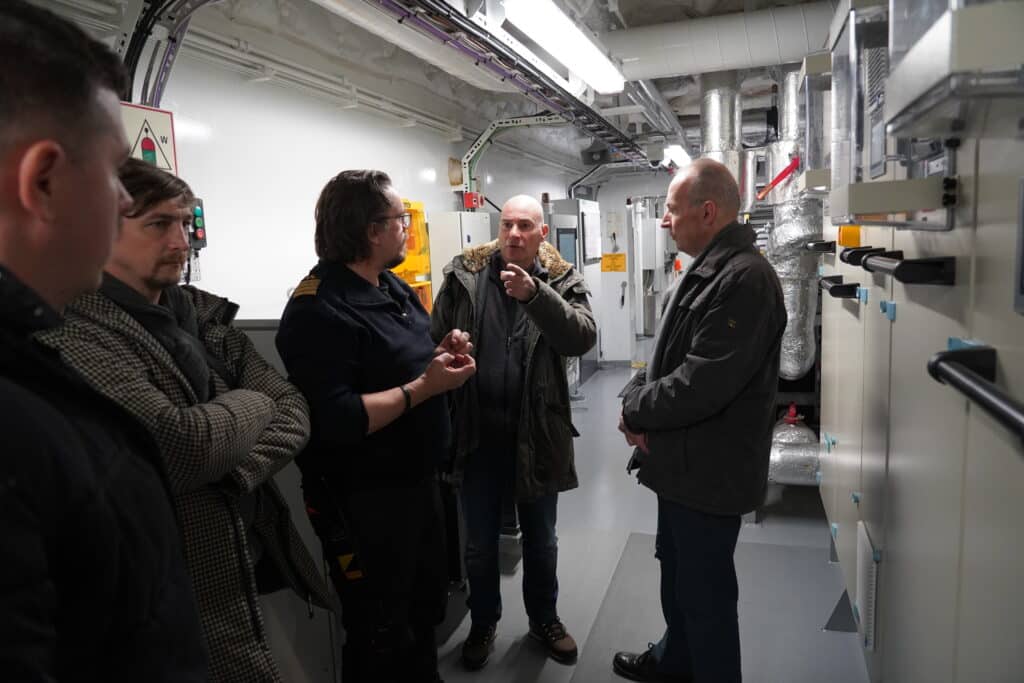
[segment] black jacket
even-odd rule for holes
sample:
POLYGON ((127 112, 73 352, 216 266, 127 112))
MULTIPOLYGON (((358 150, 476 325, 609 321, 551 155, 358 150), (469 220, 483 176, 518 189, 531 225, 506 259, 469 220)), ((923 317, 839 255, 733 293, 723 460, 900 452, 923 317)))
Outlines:
POLYGON ((303 392, 310 406, 312 427, 310 443, 296 461, 305 476, 326 475, 347 489, 357 490, 417 482, 436 472, 449 447, 451 433, 445 395, 434 396, 374 433, 367 436, 368 418, 360 395, 391 389, 419 377, 433 358, 436 347, 429 334, 429 317, 411 288, 388 270, 380 274, 381 288, 375 287, 341 263, 321 261, 296 288, 283 313, 275 343, 292 382, 303 392))
POLYGON ((207 666, 198 615, 182 553, 182 544, 159 454, 143 429, 112 403, 103 398, 30 335, 60 323, 58 315, 4 269, 0 267, 0 433, 4 438, 0 456, 0 673, 8 681, 205 681, 207 666))
POLYGON ((744 514, 761 504, 766 486, 778 380, 780 344, 787 320, 780 283, 773 268, 756 249, 751 227, 735 223, 723 229, 701 253, 667 301, 650 366, 635 377, 623 391, 623 419, 632 432, 647 433, 649 453, 640 457, 639 481, 663 497, 711 514, 744 514))

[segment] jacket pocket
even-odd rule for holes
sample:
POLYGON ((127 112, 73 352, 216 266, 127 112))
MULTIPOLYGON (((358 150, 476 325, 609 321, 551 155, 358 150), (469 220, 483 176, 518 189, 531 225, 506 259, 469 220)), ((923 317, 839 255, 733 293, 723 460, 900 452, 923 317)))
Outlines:
POLYGON ((648 453, 642 456, 642 466, 649 470, 644 475, 649 475, 653 478, 664 479, 667 486, 678 486, 677 480, 688 474, 689 470, 688 435, 689 429, 672 430, 648 432, 648 453))

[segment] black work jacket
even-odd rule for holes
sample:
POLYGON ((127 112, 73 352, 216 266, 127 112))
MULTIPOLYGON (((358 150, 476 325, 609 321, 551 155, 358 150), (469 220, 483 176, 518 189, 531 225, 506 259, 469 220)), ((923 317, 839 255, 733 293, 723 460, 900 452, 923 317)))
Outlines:
POLYGON ((623 391, 623 419, 632 432, 647 433, 649 453, 640 455, 639 481, 663 497, 711 514, 742 514, 756 508, 764 500, 778 381, 780 344, 787 320, 780 283, 774 269, 756 249, 753 229, 736 222, 724 228, 696 259, 667 300, 649 369, 638 373, 623 391))
POLYGON ((416 379, 433 359, 436 346, 429 334, 430 318, 411 288, 388 270, 379 274, 384 290, 371 284, 341 263, 321 261, 296 288, 283 313, 275 343, 292 382, 303 392, 310 406, 312 427, 311 441, 296 461, 304 475, 328 475, 344 488, 355 490, 415 482, 435 472, 448 448, 451 431, 445 395, 432 397, 373 434, 367 435, 368 417, 360 395, 391 389, 416 379))
POLYGON ((159 451, 142 427, 63 364, 58 354, 33 340, 34 333, 61 323, 57 313, 0 266, 0 457, 0 667, 4 680, 117 681, 197 682, 206 680, 207 660, 195 602, 182 553, 182 544, 159 451))

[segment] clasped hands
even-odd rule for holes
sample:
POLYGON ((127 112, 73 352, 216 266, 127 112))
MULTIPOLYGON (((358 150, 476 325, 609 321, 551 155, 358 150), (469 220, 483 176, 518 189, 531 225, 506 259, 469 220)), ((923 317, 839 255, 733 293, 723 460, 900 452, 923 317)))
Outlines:
POLYGON ((649 453, 648 446, 648 435, 645 433, 637 433, 631 432, 624 422, 624 419, 620 412, 620 419, 618 427, 619 431, 624 434, 627 444, 638 448, 645 454, 649 453))

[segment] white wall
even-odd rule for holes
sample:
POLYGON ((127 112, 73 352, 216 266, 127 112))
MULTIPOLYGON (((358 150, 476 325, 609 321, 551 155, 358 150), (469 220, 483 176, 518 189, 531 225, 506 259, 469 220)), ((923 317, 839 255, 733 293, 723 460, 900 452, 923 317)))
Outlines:
MULTIPOLYGON (((161 106, 175 113, 179 173, 204 200, 209 222, 209 246, 201 253, 201 287, 231 299, 242 306, 238 318, 278 319, 287 299, 287 293, 316 262, 313 246, 313 211, 319 192, 328 179, 346 168, 378 168, 390 174, 401 196, 424 202, 427 211, 457 209, 456 198, 447 181, 448 156, 460 156, 470 141, 453 145, 427 129, 405 128, 357 110, 346 110, 269 83, 249 83, 239 75, 190 58, 186 50, 179 58, 161 106)), ((500 205, 504 198, 523 191, 537 196, 545 190, 561 197, 570 178, 548 166, 517 159, 496 148, 489 149, 480 167, 482 180, 487 173, 493 177, 485 192, 500 205)))

